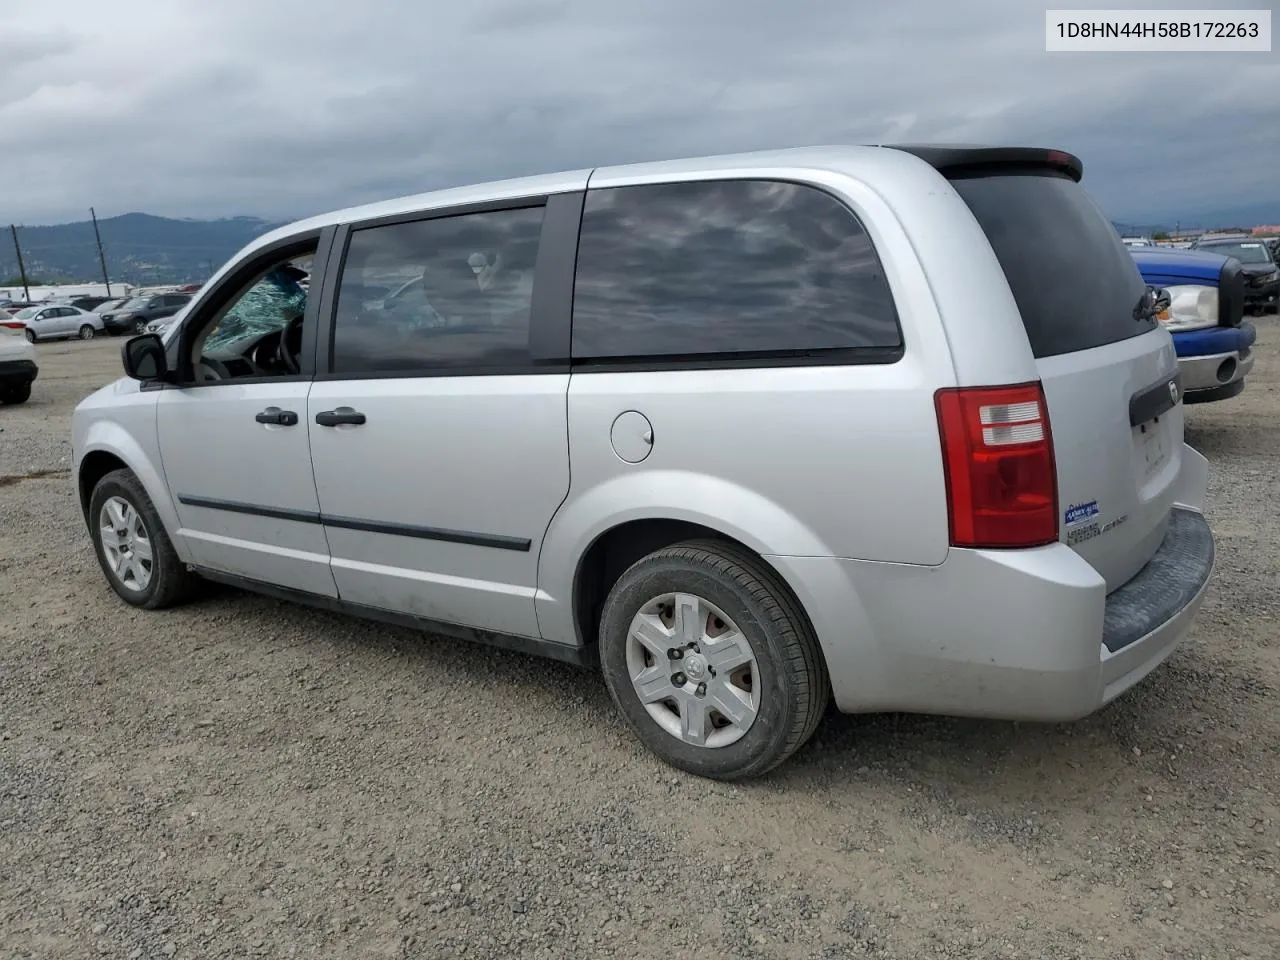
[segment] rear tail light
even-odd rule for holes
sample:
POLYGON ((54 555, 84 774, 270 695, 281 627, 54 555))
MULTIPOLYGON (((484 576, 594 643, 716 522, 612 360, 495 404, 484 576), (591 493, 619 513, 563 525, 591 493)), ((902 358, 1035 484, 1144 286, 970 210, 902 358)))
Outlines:
POLYGON ((1047 405, 1039 381, 1020 385, 986 388, 945 388, 935 394, 946 480, 951 545, 959 547, 984 548, 1023 548, 1047 544, 1058 540, 1058 511, 1056 474, 1047 405))
POLYGON ((0 321, 0 326, 2 326, 9 329, 20 330, 24 329, 25 324, 21 322, 4 321, 0 321))

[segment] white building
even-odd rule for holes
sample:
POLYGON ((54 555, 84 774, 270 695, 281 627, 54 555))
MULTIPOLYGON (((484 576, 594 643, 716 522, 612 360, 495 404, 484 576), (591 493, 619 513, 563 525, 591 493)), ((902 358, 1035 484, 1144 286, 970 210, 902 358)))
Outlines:
MULTIPOLYGON (((106 284, 100 283, 73 284, 46 286, 29 286, 29 298, 32 303, 52 299, 82 297, 103 297, 107 296, 118 297, 130 296, 135 289, 135 285, 112 281, 108 295, 106 284)), ((0 300, 22 300, 26 297, 22 285, 0 287, 0 300)))

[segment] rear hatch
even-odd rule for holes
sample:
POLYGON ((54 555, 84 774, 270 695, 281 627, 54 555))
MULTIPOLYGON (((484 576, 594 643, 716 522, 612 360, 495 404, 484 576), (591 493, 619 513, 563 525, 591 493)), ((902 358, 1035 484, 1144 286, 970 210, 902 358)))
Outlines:
POLYGON ((1147 563, 1164 538, 1181 468, 1183 417, 1173 340, 1146 311, 1148 288, 1116 231, 1079 183, 1080 161, 1060 152, 1019 150, 985 158, 982 151, 964 151, 958 162, 935 162, 975 215, 1002 266, 1019 309, 1036 360, 1048 407, 1058 485, 1060 538, 1105 577, 1109 591, 1125 583, 1147 563))

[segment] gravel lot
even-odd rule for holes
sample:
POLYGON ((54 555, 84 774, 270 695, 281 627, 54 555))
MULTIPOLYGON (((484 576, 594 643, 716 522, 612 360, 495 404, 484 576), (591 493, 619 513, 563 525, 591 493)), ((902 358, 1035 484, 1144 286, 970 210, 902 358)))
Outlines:
POLYGON ((131 611, 109 591, 96 564, 67 478, 70 411, 84 394, 119 375, 119 340, 39 345, 41 376, 27 406, 0 409, 0 952, 12 957, 778 957, 1269 958, 1280 956, 1280 741, 1277 573, 1280 569, 1280 325, 1259 319, 1258 366, 1241 398, 1189 409, 1188 440, 1213 461, 1209 508, 1220 543, 1217 578, 1187 645, 1145 683, 1091 720, 1063 727, 902 717, 828 717, 814 741, 769 779, 740 787, 701 782, 663 767, 625 734, 598 678, 572 667, 371 625, 226 590, 192 607, 152 615, 131 611))

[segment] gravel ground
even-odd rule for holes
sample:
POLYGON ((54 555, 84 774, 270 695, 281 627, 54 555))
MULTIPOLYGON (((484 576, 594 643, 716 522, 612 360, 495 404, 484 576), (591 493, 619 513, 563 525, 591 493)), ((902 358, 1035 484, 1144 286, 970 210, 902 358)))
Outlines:
POLYGON ((119 374, 119 341, 40 345, 41 376, 27 406, 0 409, 0 952, 12 957, 648 957, 837 958, 844 957, 1203 958, 1280 957, 1280 722, 1276 709, 1280 550, 1280 325, 1261 319, 1257 368, 1241 398, 1189 409, 1188 439, 1213 461, 1209 509, 1219 540, 1219 572, 1188 644, 1143 684, 1095 717, 1073 725, 1043 726, 898 716, 829 717, 808 746, 767 780, 735 787, 691 779, 661 765, 625 734, 598 678, 576 668, 339 618, 226 590, 193 607, 151 615, 130 610, 109 591, 95 563, 67 478, 69 417, 77 399, 119 374))

